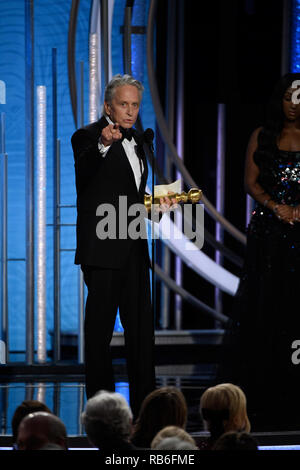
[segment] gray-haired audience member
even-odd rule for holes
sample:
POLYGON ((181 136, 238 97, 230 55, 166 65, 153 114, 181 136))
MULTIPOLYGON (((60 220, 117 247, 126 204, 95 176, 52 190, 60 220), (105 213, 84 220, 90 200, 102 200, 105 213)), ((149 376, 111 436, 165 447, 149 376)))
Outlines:
POLYGON ((116 452, 137 449, 131 444, 129 440, 131 434, 132 424, 132 412, 125 398, 119 393, 101 390, 87 401, 84 412, 82 414, 82 421, 86 431, 88 438, 92 445, 103 451, 111 451, 116 452))
POLYGON ((67 450, 67 434, 65 425, 56 415, 45 412, 35 412, 27 415, 21 422, 18 429, 17 442, 17 450, 67 450))

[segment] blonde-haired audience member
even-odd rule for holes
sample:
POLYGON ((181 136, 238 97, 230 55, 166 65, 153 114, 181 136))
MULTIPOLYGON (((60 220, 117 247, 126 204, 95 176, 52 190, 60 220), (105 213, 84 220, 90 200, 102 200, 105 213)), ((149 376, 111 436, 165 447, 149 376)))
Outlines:
POLYGON ((243 432, 241 431, 250 432, 251 427, 247 413, 247 402, 245 394, 240 387, 230 383, 222 383, 206 389, 201 397, 200 402, 200 414, 201 414, 207 429, 210 433, 210 437, 207 443, 208 448, 212 446, 220 436, 226 432, 233 431, 243 432))
POLYGON ((168 437, 170 438, 165 438, 159 443, 155 449, 156 450, 199 450, 198 447, 188 442, 177 437, 168 437))
MULTIPOLYGON (((168 439, 173 438, 184 443, 188 444, 187 448, 198 449, 195 441, 192 436, 183 429, 177 426, 167 426, 157 433, 151 443, 151 449, 161 449, 160 444, 168 439)), ((184 447, 181 448, 184 449, 184 447)))

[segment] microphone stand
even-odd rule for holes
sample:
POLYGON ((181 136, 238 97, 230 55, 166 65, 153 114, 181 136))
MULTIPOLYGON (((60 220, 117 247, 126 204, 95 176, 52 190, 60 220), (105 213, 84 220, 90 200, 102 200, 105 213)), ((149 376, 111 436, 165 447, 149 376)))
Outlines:
MULTIPOLYGON (((153 137, 150 138, 149 133, 143 143, 146 144, 148 149, 151 156, 152 178, 152 190, 153 202, 154 200, 154 175, 156 171, 160 173, 158 168, 155 167, 156 163, 154 152, 154 148, 153 144, 154 133, 152 129, 147 129, 146 132, 144 131, 140 116, 138 115, 136 126, 139 132, 145 136, 148 130, 151 130, 153 134, 153 137)), ((155 262, 154 257, 155 257, 154 232, 154 223, 151 219, 152 243, 151 241, 152 261, 152 271, 151 275, 152 289, 152 314, 154 319, 155 307, 154 308, 155 303, 155 298, 154 291, 155 291, 154 284, 155 286, 154 271, 155 262)), ((164 176, 158 175, 162 178, 164 176)), ((152 215, 152 208, 151 213, 152 215)))
MULTIPOLYGON (((155 306, 156 302, 155 289, 155 253, 154 232, 154 222, 155 221, 151 220, 151 224, 152 226, 151 230, 152 234, 152 242, 151 240, 152 251, 152 301, 153 321, 155 326, 155 306)), ((152 159, 152 193, 154 199, 154 173, 155 175, 154 166, 154 161, 155 157, 154 155, 153 140, 150 144, 149 142, 149 148, 151 153, 152 159)))
MULTIPOLYGON (((155 259, 155 253, 154 232, 154 222, 152 216, 152 207, 151 209, 151 227, 152 239, 151 243, 152 259, 152 271, 151 275, 152 285, 152 308, 153 320, 155 316, 155 279, 154 275, 155 259)), ((155 159, 153 141, 147 140, 146 144, 147 144, 148 149, 151 156, 152 170, 152 192, 153 202, 154 200, 154 178, 155 170, 154 172, 155 163, 155 159)))

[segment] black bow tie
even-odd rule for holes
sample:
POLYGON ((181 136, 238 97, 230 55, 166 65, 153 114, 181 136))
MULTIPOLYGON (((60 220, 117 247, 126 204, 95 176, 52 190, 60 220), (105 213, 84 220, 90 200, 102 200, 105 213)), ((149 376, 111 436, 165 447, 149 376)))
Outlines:
POLYGON ((126 140, 131 141, 132 137, 134 136, 134 132, 132 128, 124 128, 120 127, 120 132, 122 133, 123 139, 128 139, 126 140))

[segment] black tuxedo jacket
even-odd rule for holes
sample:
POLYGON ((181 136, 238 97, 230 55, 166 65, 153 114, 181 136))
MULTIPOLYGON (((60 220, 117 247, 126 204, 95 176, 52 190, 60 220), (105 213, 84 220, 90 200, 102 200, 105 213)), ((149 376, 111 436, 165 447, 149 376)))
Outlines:
MULTIPOLYGON (((142 137, 134 130, 134 138, 137 143, 137 155, 142 160, 144 169, 139 191, 137 189, 133 172, 125 152, 121 141, 113 143, 104 158, 100 153, 98 147, 98 141, 103 128, 109 124, 104 116, 98 121, 76 131, 71 139, 74 154, 77 197, 77 227, 76 231, 77 241, 75 259, 75 264, 87 265, 115 269, 122 268, 128 256, 133 240, 128 237, 124 239, 119 239, 119 196, 127 196, 127 206, 137 203, 143 204, 148 171, 147 163, 143 147, 142 137), (99 239, 96 233, 96 226, 102 218, 96 215, 97 207, 102 204, 111 204, 116 210, 116 239, 99 239)), ((147 239, 142 239, 144 261, 149 263, 147 239)), ((133 218, 128 217, 128 225, 133 218)))

